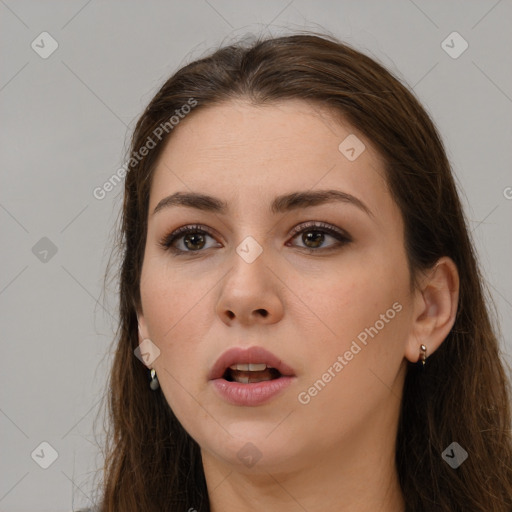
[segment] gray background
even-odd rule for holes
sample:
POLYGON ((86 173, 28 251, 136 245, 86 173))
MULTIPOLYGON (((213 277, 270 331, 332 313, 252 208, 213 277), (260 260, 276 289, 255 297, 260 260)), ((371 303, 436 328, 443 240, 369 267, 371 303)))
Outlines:
MULTIPOLYGON (((117 303, 112 291, 103 297, 103 276, 110 249, 112 230, 120 203, 121 185, 101 200, 94 199, 93 189, 103 184, 123 164, 128 137, 140 112, 164 80, 179 66, 204 54, 210 48, 249 32, 277 34, 296 29, 327 30, 382 62, 412 87, 438 124, 459 182, 485 278, 494 297, 502 327, 501 342, 507 361, 512 364, 512 277, 509 269, 512 250, 511 211, 512 207, 511 144, 512 120, 511 1, 309 1, 303 0, 247 1, 221 0, 177 2, 76 0, 65 2, 0 0, 0 43, 2 50, 0 87, 2 182, 0 193, 0 219, 3 244, 0 289, 1 338, 2 342, 0 402, 0 511, 68 511, 91 503, 94 470, 102 465, 102 457, 95 445, 93 422, 106 381, 111 355, 117 303), (452 58, 440 44, 455 30, 470 44, 458 58, 452 58), (37 37, 45 30, 58 42, 58 49, 45 60, 31 48, 32 41, 50 48, 37 37), (37 462, 52 456, 41 442, 50 443, 59 456, 46 471, 37 462)), ((447 41, 454 51, 460 49, 461 40, 447 41)))

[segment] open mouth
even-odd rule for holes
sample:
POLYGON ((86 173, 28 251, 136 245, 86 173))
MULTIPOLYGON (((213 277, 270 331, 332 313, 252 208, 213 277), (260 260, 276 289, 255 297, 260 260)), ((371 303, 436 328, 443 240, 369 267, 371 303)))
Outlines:
POLYGON ((271 401, 287 388, 297 378, 293 369, 279 357, 262 347, 254 346, 248 348, 232 347, 224 352, 215 362, 208 375, 208 379, 221 398, 230 404, 242 407, 249 407, 262 405, 271 401))
POLYGON ((282 374, 275 368, 268 366, 264 363, 249 363, 245 364, 234 364, 228 367, 224 373, 222 378, 229 382, 234 382, 247 384, 274 380, 282 377, 282 374))

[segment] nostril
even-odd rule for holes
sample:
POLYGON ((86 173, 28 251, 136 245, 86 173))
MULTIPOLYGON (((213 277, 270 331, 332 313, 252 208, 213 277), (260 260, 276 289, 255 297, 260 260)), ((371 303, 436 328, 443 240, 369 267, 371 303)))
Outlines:
POLYGON ((260 312, 263 317, 269 316, 268 315, 268 314, 267 310, 263 309, 260 309, 256 311, 260 312))

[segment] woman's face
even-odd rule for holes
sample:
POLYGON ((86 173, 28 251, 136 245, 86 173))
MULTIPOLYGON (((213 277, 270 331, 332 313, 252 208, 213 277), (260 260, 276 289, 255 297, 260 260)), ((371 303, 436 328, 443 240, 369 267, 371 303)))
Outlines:
POLYGON ((163 394, 180 422, 201 447, 204 458, 235 464, 243 471, 296 469, 332 454, 346 455, 382 445, 385 438, 394 441, 405 369, 405 342, 411 334, 412 305, 401 215, 387 188, 382 161, 369 140, 347 124, 341 124, 323 110, 301 101, 294 100, 259 107, 240 100, 195 111, 175 128, 154 172, 150 196, 147 237, 141 281, 142 310, 138 316, 142 335, 158 347, 161 355, 153 362, 163 394), (241 349, 216 365, 222 355, 232 348, 241 349), (169 235, 188 225, 191 233, 178 233, 174 239, 169 235), (194 194, 210 197, 191 200, 183 197, 194 194), (258 351, 245 351, 258 346, 274 356, 258 351), (181 193, 183 201, 166 199, 181 193))

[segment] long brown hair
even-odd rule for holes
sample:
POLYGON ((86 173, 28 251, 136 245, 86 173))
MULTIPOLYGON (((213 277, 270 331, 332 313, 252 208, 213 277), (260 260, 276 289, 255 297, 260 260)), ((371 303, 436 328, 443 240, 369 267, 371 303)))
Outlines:
POLYGON ((441 256, 449 256, 456 263, 461 280, 457 317, 452 330, 436 352, 429 357, 422 375, 413 363, 408 364, 397 436, 396 465, 408 512, 510 512, 512 508, 511 387, 487 305, 491 303, 482 279, 446 153, 434 124, 413 94, 377 62, 334 38, 309 33, 231 44, 181 68, 163 84, 136 124, 130 150, 133 156, 151 137, 157 144, 142 158, 131 161, 126 177, 118 244, 120 258, 119 319, 115 352, 108 393, 108 423, 100 512, 209 511, 209 503, 199 446, 185 431, 169 407, 162 392, 149 390, 148 369, 133 355, 138 343, 136 310, 140 308, 140 280, 146 236, 150 184, 155 165, 173 129, 170 125, 160 141, 154 135, 157 128, 168 122, 170 116, 193 99, 197 103, 190 115, 204 107, 241 97, 260 105, 294 98, 317 103, 343 117, 375 144, 385 161, 388 186, 405 222, 405 243, 412 281, 419 271, 430 268, 441 256), (449 466, 441 454, 452 442, 457 442, 470 456, 456 470, 449 466))

